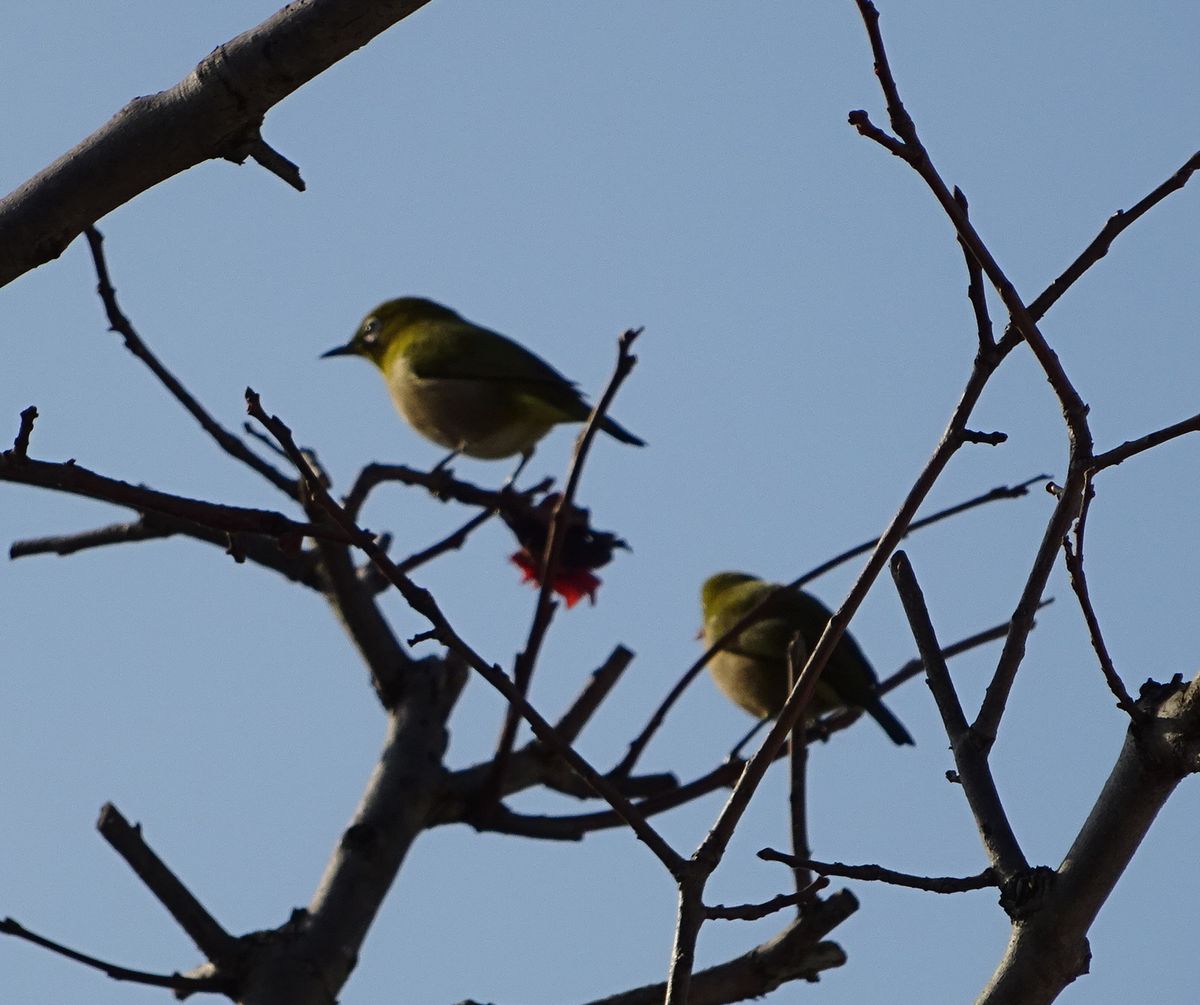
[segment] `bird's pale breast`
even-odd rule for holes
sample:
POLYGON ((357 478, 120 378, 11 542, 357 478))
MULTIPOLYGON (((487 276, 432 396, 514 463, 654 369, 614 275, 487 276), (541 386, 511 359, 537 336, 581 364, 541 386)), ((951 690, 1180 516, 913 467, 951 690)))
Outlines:
POLYGON ((473 457, 485 459, 503 458, 530 450, 555 422, 523 401, 513 389, 499 382, 475 379, 418 378, 407 369, 393 364, 388 375, 388 383, 394 402, 407 421, 419 432, 437 444, 473 457))

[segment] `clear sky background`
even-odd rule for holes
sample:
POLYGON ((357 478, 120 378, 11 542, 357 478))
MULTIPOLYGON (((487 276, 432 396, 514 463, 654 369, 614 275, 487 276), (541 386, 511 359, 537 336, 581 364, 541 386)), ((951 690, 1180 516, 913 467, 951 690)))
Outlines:
MULTIPOLYGON (((962 259, 947 220, 912 171, 845 124, 856 107, 885 122, 864 30, 852 2, 737 4, 435 1, 271 111, 264 136, 299 165, 310 189, 301 196, 258 167, 209 162, 148 192, 100 222, 122 304, 145 339, 223 422, 239 426, 247 383, 313 447, 342 491, 367 461, 434 464, 440 452, 400 423, 377 377, 359 361, 317 361, 383 298, 421 293, 525 342, 596 395, 610 374, 620 330, 643 324, 639 364, 612 411, 651 444, 645 451, 598 440, 580 494, 600 527, 618 530, 634 547, 606 569, 598 605, 560 613, 544 655, 533 698, 552 719, 618 641, 638 656, 580 746, 602 768, 614 762, 665 690, 698 654, 698 583, 723 567, 785 580, 881 530, 932 449, 966 378, 976 345, 962 259)), ((112 799, 231 932, 276 926, 307 900, 374 764, 385 721, 346 637, 313 594, 195 542, 178 540, 10 562, 0 573, 0 912, 65 943, 130 966, 167 972, 197 964, 197 951, 92 828, 100 804, 112 799)), ((967 192, 978 228, 1027 300, 1057 276, 1116 209, 1134 204, 1198 147, 1200 7, 1192 4, 882 2, 883 28, 903 96, 944 176, 967 192)), ((342 1002, 576 1003, 664 977, 670 948, 675 891, 659 864, 625 831, 564 845, 485 836, 454 826, 421 836, 372 932, 342 1002)), ((0 292, 0 437, 9 442, 25 405, 40 409, 31 454, 212 501, 281 508, 286 500, 219 451, 106 329, 86 246, 82 243, 0 292)), ((0 45, 0 188, 11 190, 134 98, 173 85, 214 47, 273 12, 270 1, 79 3, 10 4, 0 45)), ((1197 411, 1200 190, 1196 182, 1138 223, 1048 316, 1042 328, 1087 402, 1100 449, 1197 411)), ((1102 476, 1089 527, 1088 570, 1114 657, 1128 684, 1195 672, 1200 440, 1179 440, 1102 476)), ((986 865, 930 695, 919 679, 888 698, 918 743, 899 751, 867 720, 812 752, 811 838, 816 856, 930 874, 973 874, 986 865)), ((992 757, 999 786, 1028 859, 1057 867, 1110 769, 1125 732, 1059 569, 992 757)), ((850 963, 769 1001, 960 1003, 974 998, 1002 954, 1009 928, 992 891, 947 897, 852 882, 862 909, 835 933, 850 963)), ((1197 785, 1182 785, 1092 930, 1092 974, 1063 993, 1062 1003, 1189 999, 1195 992, 1197 785)), ((923 532, 907 544, 942 639, 955 640, 1010 616, 1052 504, 1038 491, 923 532)), ((932 496, 932 508, 1041 473, 1062 476, 1067 446, 1058 406, 1028 354, 1017 350, 992 383, 971 424, 1009 433, 1007 445, 962 451, 932 496)), ((420 573, 467 640, 506 667, 526 634, 535 598, 505 561, 513 543, 498 525, 420 573)), ((0 940, 0 997, 11 1003, 166 1001, 166 992, 121 985, 21 942, 0 940)), ((787 841, 783 771, 773 770, 709 890, 712 902, 760 900, 788 888, 790 875, 752 853, 787 841)), ((643 762, 690 778, 711 768, 748 721, 700 678, 643 762)), ((96 527, 126 515, 97 503, 0 485, 3 541, 96 527)), ((395 555, 420 549, 467 514, 393 486, 374 495, 364 522, 396 533, 395 555)), ((882 675, 916 653, 887 578, 873 588, 852 629, 882 675)), ((465 766, 491 753, 502 701, 474 679, 452 721, 451 764, 465 766)), ((701 966, 741 953, 780 928, 780 919, 705 927, 701 966)), ((720 809, 720 794, 656 821, 679 849, 690 852, 720 809)), ((995 645, 954 662, 955 678, 972 713, 999 652, 995 645)), ((542 443, 531 472, 563 475, 573 434, 564 428, 542 443)), ((836 605, 857 573, 851 564, 814 586, 836 605)), ((461 476, 498 483, 507 466, 463 460, 461 476)), ((427 627, 396 598, 386 605, 404 636, 427 627)), ((575 809, 523 798, 521 809, 575 809)))

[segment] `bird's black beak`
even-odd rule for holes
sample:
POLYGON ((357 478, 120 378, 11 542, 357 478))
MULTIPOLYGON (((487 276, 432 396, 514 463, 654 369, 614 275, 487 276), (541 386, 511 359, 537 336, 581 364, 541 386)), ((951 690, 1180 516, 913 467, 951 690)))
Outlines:
POLYGON ((321 354, 320 358, 327 358, 339 356, 353 355, 357 355, 358 351, 352 342, 339 347, 332 349, 321 354))

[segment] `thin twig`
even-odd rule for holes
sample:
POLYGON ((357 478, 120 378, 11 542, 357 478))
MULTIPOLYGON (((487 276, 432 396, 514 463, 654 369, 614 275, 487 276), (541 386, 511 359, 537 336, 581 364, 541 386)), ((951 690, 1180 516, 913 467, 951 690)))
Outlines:
POLYGON ((560 735, 569 742, 573 742, 618 681, 633 659, 634 653, 623 646, 617 645, 600 667, 593 671, 580 694, 555 725, 560 735))
POLYGON ((1090 469, 1093 473, 1119 464, 1133 456, 1173 439, 1191 432, 1200 432, 1200 413, 1189 418, 1150 433, 1134 440, 1124 442, 1119 446, 1094 456, 1090 469))
POLYGON ((1091 599, 1084 566, 1084 544, 1087 513, 1094 494, 1089 478, 1084 501, 1074 528, 1075 543, 1068 537, 1063 537, 1062 546, 1070 583, 1078 601, 1086 623, 1090 640, 1106 682, 1117 701, 1117 706, 1127 713, 1135 724, 1146 721, 1147 715, 1132 699, 1114 665, 1103 637, 1102 630, 1091 599))
POLYGON ((294 188, 296 192, 305 192, 305 183, 300 174, 300 168, 263 139, 263 134, 259 130, 259 125, 249 129, 245 139, 226 154, 226 159, 237 164, 245 163, 247 156, 257 164, 294 188))
MULTIPOLYGON (((829 880, 823 876, 809 882, 805 887, 793 893, 779 895, 764 902, 728 907, 721 905, 713 905, 705 908, 709 920, 759 920, 781 910, 794 906, 801 909, 799 913, 803 914, 803 907, 812 902, 818 892, 829 885, 829 880)), ((804 865, 800 864, 797 871, 808 871, 804 865)))
MULTIPOLYGON (((969 280, 968 285, 968 299, 972 307, 976 322, 977 336, 981 352, 989 353, 995 349, 995 339, 984 287, 982 269, 966 245, 959 239, 960 248, 963 252, 969 280)), ((956 187, 953 195, 966 216, 969 211, 968 201, 964 193, 956 187)))
POLYGON ((149 526, 144 517, 134 521, 109 525, 78 533, 20 540, 10 545, 9 558, 14 559, 43 554, 54 554, 60 556, 68 556, 84 550, 111 545, 160 539, 172 536, 177 532, 170 529, 149 526))
MULTIPOLYGON (((181 535, 231 552, 231 534, 192 522, 153 513, 142 515, 138 520, 110 525, 74 534, 58 535, 16 541, 10 546, 9 556, 13 559, 44 554, 67 556, 92 548, 160 539, 181 535)), ((315 554, 307 549, 296 553, 286 552, 279 547, 276 539, 260 535, 237 534, 235 547, 239 556, 313 589, 322 590, 324 585, 316 569, 315 554)))
POLYGON ((175 973, 165 975, 130 969, 71 949, 62 944, 30 931, 10 917, 0 920, 0 933, 10 935, 24 940, 67 958, 98 970, 115 980, 171 989, 186 994, 201 992, 228 993, 230 985, 228 980, 220 977, 194 978, 175 973))
POLYGON ((758 857, 766 861, 779 862, 793 868, 800 866, 813 870, 822 876, 882 882, 907 888, 945 894, 965 892, 998 887, 999 882, 993 870, 989 868, 974 876, 966 877, 930 877, 900 872, 874 864, 850 865, 839 863, 830 863, 809 859, 798 860, 794 856, 768 848, 758 851, 758 857))
POLYGON ((18 460, 24 460, 27 456, 28 448, 34 424, 38 415, 38 409, 32 405, 24 409, 20 414, 20 422, 18 432, 14 440, 12 451, 12 457, 18 460))
MULTIPOLYGON (((1200 151, 1197 151, 1173 174, 1128 210, 1119 210, 1111 216, 1094 239, 1060 276, 1055 279, 1029 306, 1031 316, 1041 318, 1084 273, 1105 256, 1117 236, 1169 195, 1182 189, 1196 171, 1200 170, 1200 151)), ((1019 342, 1019 336, 1013 335, 1014 340, 1019 342)))
POLYGON ((121 310, 117 302, 115 289, 111 283, 103 250, 103 237, 96 227, 90 226, 84 229, 98 279, 97 290, 103 303, 111 331, 121 335, 129 351, 145 364, 171 394, 226 453, 245 464, 291 498, 298 499, 298 484, 253 453, 240 439, 220 425, 170 371, 161 363, 136 332, 131 323, 121 310))
MULTIPOLYGON (((526 644, 516 657, 513 678, 516 689, 523 696, 528 694, 539 653, 557 606, 552 598, 569 522, 566 518, 572 511, 574 499, 590 447, 617 392, 638 361, 630 350, 643 329, 626 330, 618 340, 618 355, 613 374, 576 440, 564 489, 555 504, 540 565, 540 588, 526 644)), ((507 712, 496 750, 491 788, 498 799, 520 718, 511 707, 507 712)))
MULTIPOLYGON (((805 726, 806 719, 803 715, 790 735, 787 746, 789 765, 789 820, 793 853, 799 860, 811 856, 807 830, 807 790, 808 738, 805 726)), ((788 648, 787 655, 789 694, 797 680, 806 656, 806 649, 801 635, 797 633, 788 648)), ((803 866, 797 866, 794 870, 795 888, 797 896, 812 888, 813 880, 811 872, 803 866)), ((797 900, 797 907, 803 902, 797 900)))
POLYGON ((445 469, 433 472, 417 470, 405 465, 370 463, 362 469, 350 491, 343 497, 343 505, 349 515, 356 520, 370 492, 380 485, 390 481, 396 481, 406 485, 423 487, 436 498, 443 501, 450 500, 487 509, 505 510, 510 506, 528 507, 530 499, 548 490, 553 485, 553 479, 546 478, 530 488, 515 492, 510 488, 497 490, 489 489, 455 478, 445 469))
POLYGON ((405 574, 409 573, 446 552, 462 548, 471 533, 494 516, 497 510, 489 509, 480 512, 442 539, 397 563, 397 568, 405 574))
POLYGON ((988 744, 980 743, 973 727, 969 727, 940 649, 919 584, 905 553, 899 550, 891 559, 892 573, 915 640, 925 665, 928 681, 949 738, 959 778, 990 861, 999 876, 1007 880, 1028 871, 1028 865, 1005 811, 987 760, 988 744))

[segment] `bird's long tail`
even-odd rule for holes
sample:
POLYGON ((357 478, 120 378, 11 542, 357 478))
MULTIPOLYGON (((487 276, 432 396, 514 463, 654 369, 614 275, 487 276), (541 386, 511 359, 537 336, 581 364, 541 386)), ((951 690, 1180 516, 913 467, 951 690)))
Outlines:
POLYGON ((883 704, 878 698, 873 698, 871 702, 864 706, 865 710, 883 729, 894 743, 898 745, 915 745, 913 739, 906 729, 900 722, 883 704))
POLYGON ((639 446, 646 446, 645 441, 630 432, 614 420, 606 416, 602 421, 600 428, 619 441, 630 445, 639 446))

